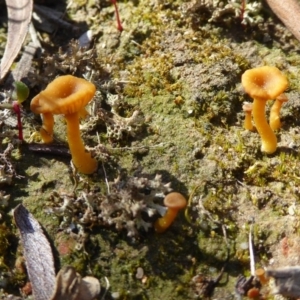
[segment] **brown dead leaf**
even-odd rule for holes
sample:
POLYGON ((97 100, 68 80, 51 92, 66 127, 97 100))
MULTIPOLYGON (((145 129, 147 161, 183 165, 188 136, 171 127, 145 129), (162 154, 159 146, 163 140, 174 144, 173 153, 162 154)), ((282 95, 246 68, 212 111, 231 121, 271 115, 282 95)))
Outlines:
POLYGON ((0 82, 3 80, 9 70, 20 50, 25 39, 28 29, 29 24, 31 20, 32 11, 33 7, 33 0, 6 0, 6 4, 8 13, 8 26, 7 41, 3 57, 1 61, 0 70, 0 82))
POLYGON ((13 213, 15 222, 20 232, 21 237, 21 241, 23 245, 28 275, 32 285, 33 294, 35 300, 45 300, 50 298, 53 292, 55 285, 55 274, 53 254, 49 243, 39 223, 27 210, 21 203, 15 208, 13 213))

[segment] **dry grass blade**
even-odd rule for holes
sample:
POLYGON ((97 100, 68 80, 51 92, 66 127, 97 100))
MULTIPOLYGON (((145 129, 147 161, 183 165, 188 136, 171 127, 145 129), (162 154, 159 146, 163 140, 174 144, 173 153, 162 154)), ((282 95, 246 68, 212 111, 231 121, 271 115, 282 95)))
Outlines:
POLYGON ((0 70, 0 82, 2 81, 9 70, 20 50, 27 33, 29 24, 31 20, 32 11, 33 7, 33 0, 6 0, 7 9, 8 13, 8 28, 7 41, 3 57, 1 61, 0 70))
POLYGON ((27 210, 21 203, 14 210, 14 216, 15 222, 20 232, 22 242, 24 250, 24 256, 26 261, 27 271, 32 285, 34 300, 43 300, 50 299, 55 286, 55 274, 53 256, 49 242, 45 236, 41 227, 37 221, 27 210))

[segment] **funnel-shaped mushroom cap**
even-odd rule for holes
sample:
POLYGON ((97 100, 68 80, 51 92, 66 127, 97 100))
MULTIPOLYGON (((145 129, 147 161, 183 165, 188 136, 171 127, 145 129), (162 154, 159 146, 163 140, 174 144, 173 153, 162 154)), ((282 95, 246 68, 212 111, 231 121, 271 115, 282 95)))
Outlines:
POLYGON ((80 111, 90 102, 94 95, 96 90, 95 86, 89 82, 84 79, 75 77, 71 75, 64 75, 66 76, 61 76, 52 81, 47 87, 46 89, 41 92, 35 97, 31 100, 31 109, 34 113, 39 114, 51 113, 54 114, 65 114, 65 115, 80 111))
POLYGON ((282 74, 278 68, 269 66, 264 66, 262 67, 254 68, 246 71, 242 76, 242 84, 245 90, 252 98, 268 100, 274 99, 284 92, 288 86, 288 81, 286 77, 282 74))

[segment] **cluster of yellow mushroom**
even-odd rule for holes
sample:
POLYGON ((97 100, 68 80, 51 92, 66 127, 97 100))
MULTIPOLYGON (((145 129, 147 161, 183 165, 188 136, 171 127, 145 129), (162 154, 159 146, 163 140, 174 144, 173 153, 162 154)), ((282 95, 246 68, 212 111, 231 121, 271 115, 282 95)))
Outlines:
POLYGON ((270 154, 275 153, 277 146, 277 140, 274 131, 279 129, 281 127, 280 116, 280 111, 282 104, 288 100, 286 96, 282 93, 288 88, 288 79, 282 74, 278 68, 270 66, 262 66, 264 67, 259 67, 248 70, 242 75, 242 84, 245 90, 253 99, 253 104, 247 103, 244 104, 243 109, 246 115, 244 125, 245 129, 252 130, 254 129, 251 118, 251 113, 252 115, 255 126, 262 139, 261 151, 270 154), (265 107, 268 100, 276 100, 272 107, 270 113, 269 123, 267 122, 265 112, 265 107))
POLYGON ((42 91, 32 99, 30 107, 33 112, 37 114, 42 114, 43 120, 43 124, 40 133, 42 138, 45 143, 51 143, 53 139, 54 114, 63 114, 66 120, 67 126, 67 137, 73 163, 80 173, 90 174, 96 171, 98 164, 96 160, 92 158, 90 153, 86 152, 83 142, 80 135, 79 122, 79 117, 85 117, 87 114, 85 107, 92 99, 95 93, 96 89, 94 85, 84 79, 75 77, 71 75, 59 76, 54 80, 42 91))

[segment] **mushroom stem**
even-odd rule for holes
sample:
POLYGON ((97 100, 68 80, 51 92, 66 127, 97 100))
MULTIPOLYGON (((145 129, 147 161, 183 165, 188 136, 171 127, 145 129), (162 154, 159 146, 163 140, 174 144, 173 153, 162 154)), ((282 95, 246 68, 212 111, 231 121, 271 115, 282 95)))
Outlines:
POLYGON ((277 130, 281 128, 280 113, 281 108, 283 104, 284 103, 288 101, 288 99, 286 95, 285 94, 281 94, 281 95, 277 97, 272 107, 271 106, 269 122, 270 126, 273 131, 277 130))
POLYGON ((54 122, 54 118, 52 113, 44 113, 42 114, 43 120, 43 124, 40 130, 40 133, 44 143, 51 143, 53 140, 53 132, 54 122))
POLYGON ((67 135, 70 151, 72 156, 72 160, 75 166, 79 172, 86 174, 91 174, 96 171, 98 164, 96 160, 92 158, 90 153, 86 152, 83 142, 80 135, 79 122, 79 117, 77 112, 72 114, 64 115, 67 123, 67 135))
POLYGON ((273 131, 269 125, 266 120, 265 113, 265 107, 267 100, 260 99, 256 98, 254 98, 252 114, 253 114, 253 119, 257 130, 261 137, 262 141, 261 151, 268 153, 266 154, 271 154, 275 152, 277 147, 277 139, 273 131))
POLYGON ((244 128, 247 130, 252 131, 254 130, 254 127, 252 123, 252 119, 251 112, 247 112, 249 111, 245 112, 244 128))
POLYGON ((243 107, 242 107, 245 114, 244 127, 245 129, 250 131, 254 131, 254 127, 252 123, 252 104, 248 102, 244 102, 243 107))
POLYGON ((177 209, 172 208, 168 208, 164 216, 156 220, 156 221, 154 224, 155 231, 161 233, 165 231, 173 222, 177 215, 179 210, 177 209))
POLYGON ((281 128, 281 124, 279 114, 280 110, 282 106, 282 102, 281 102, 277 100, 276 99, 270 111, 270 126, 273 130, 277 130, 281 128))

